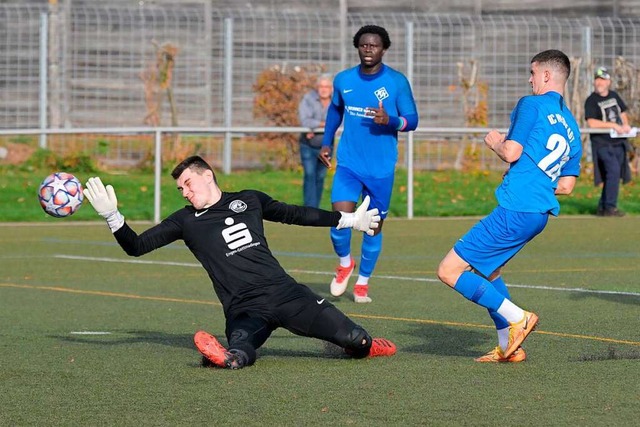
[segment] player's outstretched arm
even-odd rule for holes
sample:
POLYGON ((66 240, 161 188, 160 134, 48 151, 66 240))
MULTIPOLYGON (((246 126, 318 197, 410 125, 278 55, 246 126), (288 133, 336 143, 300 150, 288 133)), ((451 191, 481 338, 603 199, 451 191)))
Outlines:
POLYGON ((118 211, 117 204, 117 199, 114 188, 110 185, 105 186, 99 177, 90 177, 87 182, 83 193, 97 213, 105 219, 113 234, 124 225, 124 216, 118 211))
POLYGON ((336 228, 338 229, 345 228, 352 228, 356 230, 364 232, 370 236, 374 235, 374 230, 379 227, 380 218, 379 213, 377 208, 369 210, 368 209, 370 202, 370 197, 366 196, 363 200, 362 204, 352 213, 340 212, 342 215, 336 228))

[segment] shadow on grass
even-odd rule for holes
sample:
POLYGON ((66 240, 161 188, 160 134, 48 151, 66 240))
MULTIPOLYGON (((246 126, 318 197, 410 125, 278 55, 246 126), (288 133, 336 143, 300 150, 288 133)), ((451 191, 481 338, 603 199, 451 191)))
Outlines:
MULTIPOLYGON (((415 342, 417 337, 420 343, 408 346, 398 344, 398 353, 411 353, 450 356, 477 357, 485 347, 487 351, 495 345, 495 334, 490 328, 485 331, 431 324, 420 325, 411 325, 394 337, 386 337, 399 344, 399 335, 410 336, 410 341, 415 342)), ((112 331, 108 334, 100 335, 53 335, 49 337, 65 342, 101 346, 124 346, 142 343, 180 348, 195 349, 192 333, 178 333, 174 334, 156 331, 138 330, 128 330, 126 331, 112 331)), ((258 351, 259 357, 267 356, 272 357, 303 357, 328 358, 349 358, 340 347, 322 340, 290 334, 271 336, 263 346, 258 351), (301 344, 309 349, 300 349, 301 344), (296 340, 288 345, 287 341, 296 340)), ((223 332, 213 331, 219 337, 222 344, 227 345, 223 332)), ((375 331, 368 331, 375 337, 375 331)))
POLYGON ((66 342, 106 346, 129 345, 139 343, 144 343, 155 344, 179 348, 194 348, 193 339, 193 334, 171 334, 163 332, 136 330, 131 330, 127 331, 112 331, 108 334, 100 335, 92 335, 88 333, 64 335, 54 335, 49 337, 66 342))
POLYGON ((491 349, 496 345, 497 339, 493 330, 480 331, 456 327, 449 327, 444 325, 426 324, 421 325, 411 325, 410 330, 404 333, 411 336, 411 340, 415 341, 416 337, 420 337, 423 343, 410 346, 403 346, 397 350, 400 352, 437 355, 442 356, 452 356, 477 357, 482 353, 491 349), (486 350, 478 350, 486 348, 486 350))
MULTIPOLYGON (((112 331, 108 334, 100 335, 50 335, 50 337, 64 342, 100 346, 125 346, 141 343, 168 346, 178 348, 196 349, 192 334, 173 334, 154 331, 132 330, 128 331, 112 331)), ((295 357, 338 358, 349 358, 339 346, 313 338, 292 335, 276 336, 269 337, 265 345, 258 350, 258 357, 268 356, 273 357, 295 357), (308 350, 281 348, 290 340, 306 340, 308 350), (270 348, 270 343, 275 345, 270 348)), ((219 334, 220 341, 223 345, 227 344, 224 334, 219 334)), ((292 343, 292 347, 301 345, 298 343, 292 343)))
POLYGON ((572 360, 579 362, 593 362, 613 360, 640 360, 640 351, 633 349, 625 349, 621 350, 613 346, 611 346, 604 352, 589 354, 582 354, 578 357, 572 360))
POLYGON ((622 304, 633 305, 640 305, 640 296, 627 295, 623 295, 595 293, 573 293, 569 298, 575 301, 580 300, 584 300, 588 298, 595 298, 609 302, 622 304))

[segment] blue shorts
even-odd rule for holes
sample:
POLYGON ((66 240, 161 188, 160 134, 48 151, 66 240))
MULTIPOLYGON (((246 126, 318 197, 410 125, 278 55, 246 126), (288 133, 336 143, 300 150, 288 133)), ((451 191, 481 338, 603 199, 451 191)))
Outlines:
POLYGON ((389 209, 394 180, 394 175, 382 178, 365 178, 358 175, 349 169, 338 166, 333 179, 331 198, 332 203, 345 201, 349 201, 357 203, 361 197, 370 196, 370 209, 377 208, 382 219, 386 218, 389 209))
POLYGON ((496 270, 504 265, 530 241, 546 227, 549 213, 531 213, 511 211, 498 206, 486 217, 477 223, 461 238, 456 243, 453 248, 460 257, 487 278, 496 270))

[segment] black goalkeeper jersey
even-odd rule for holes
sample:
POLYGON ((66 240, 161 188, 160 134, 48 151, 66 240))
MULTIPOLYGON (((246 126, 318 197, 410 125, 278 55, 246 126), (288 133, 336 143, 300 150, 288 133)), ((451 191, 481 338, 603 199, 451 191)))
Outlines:
POLYGON ((138 235, 126 224, 113 234, 128 255, 139 256, 181 239, 204 267, 212 281, 214 289, 228 317, 240 312, 256 313, 269 312, 269 297, 276 293, 281 295, 290 286, 298 286, 297 282, 287 274, 269 249, 264 233, 263 220, 309 226, 336 226, 341 216, 341 212, 331 212, 313 208, 286 204, 275 200, 266 194, 255 190, 246 190, 232 193, 222 193, 222 197, 214 206, 197 211, 191 204, 175 212, 159 224, 138 235))

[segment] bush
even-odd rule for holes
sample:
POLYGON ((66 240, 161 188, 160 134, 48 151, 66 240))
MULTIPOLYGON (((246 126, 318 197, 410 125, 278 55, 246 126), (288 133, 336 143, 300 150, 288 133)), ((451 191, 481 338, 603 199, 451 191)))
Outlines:
MULTIPOLYGON (((302 67, 286 67, 274 66, 261 72, 253 88, 256 93, 253 110, 256 118, 266 118, 270 125, 287 127, 300 125, 298 117, 298 105, 304 94, 314 88, 318 75, 324 71, 324 66, 311 65, 302 67)), ((277 150, 277 157, 265 159, 265 163, 275 167, 291 170, 295 169, 299 164, 298 155, 298 135, 287 133, 283 134, 268 133, 257 135, 260 139, 272 145, 284 143, 281 150, 277 150)))
POLYGON ((68 171, 89 173, 93 173, 99 171, 92 157, 85 153, 72 153, 65 156, 61 156, 48 149, 44 149, 40 148, 34 152, 31 156, 21 167, 22 170, 32 171, 37 170, 64 171, 68 171))

